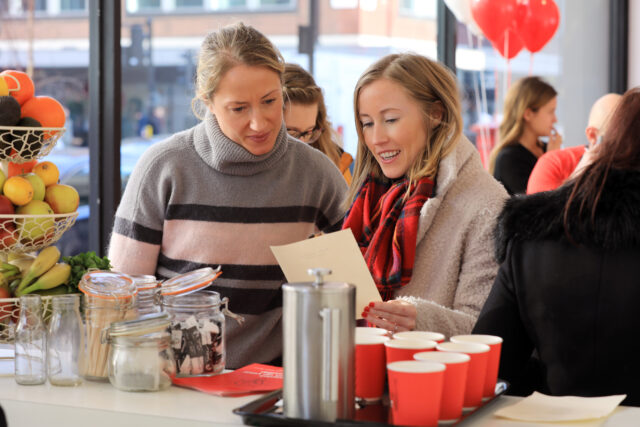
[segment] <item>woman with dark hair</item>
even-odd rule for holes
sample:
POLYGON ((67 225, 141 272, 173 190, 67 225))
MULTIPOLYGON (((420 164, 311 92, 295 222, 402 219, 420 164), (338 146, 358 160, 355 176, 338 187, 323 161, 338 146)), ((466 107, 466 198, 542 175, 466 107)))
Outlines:
POLYGON ((555 191, 510 199, 500 217, 496 233, 496 256, 502 264, 491 292, 474 329, 474 333, 499 335, 504 338, 499 376, 509 381, 523 394, 536 389, 547 394, 588 396, 627 394, 626 405, 640 405, 640 366, 636 361, 640 343, 635 337, 640 327, 638 312, 640 265, 640 94, 639 87, 625 93, 613 115, 602 142, 594 150, 592 161, 580 174, 555 191), (534 349, 539 362, 535 365, 528 363, 534 349))

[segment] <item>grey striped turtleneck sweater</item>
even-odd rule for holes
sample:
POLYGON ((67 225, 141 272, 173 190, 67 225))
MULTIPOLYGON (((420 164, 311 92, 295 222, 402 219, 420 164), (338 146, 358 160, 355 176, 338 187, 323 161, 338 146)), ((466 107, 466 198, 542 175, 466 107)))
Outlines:
POLYGON ((209 287, 230 299, 230 310, 243 315, 247 321, 240 327, 232 318, 226 321, 227 367, 234 369, 253 362, 267 363, 279 357, 282 349, 281 316, 283 275, 269 247, 303 240, 319 230, 333 230, 343 217, 341 206, 346 193, 346 184, 339 171, 327 157, 319 151, 288 136, 283 124, 273 149, 265 155, 255 156, 223 134, 213 116, 209 113, 202 123, 150 147, 139 160, 129 180, 117 211, 109 249, 109 257, 115 270, 131 274, 154 274, 160 278, 166 278, 202 267, 222 265, 223 274, 209 287))

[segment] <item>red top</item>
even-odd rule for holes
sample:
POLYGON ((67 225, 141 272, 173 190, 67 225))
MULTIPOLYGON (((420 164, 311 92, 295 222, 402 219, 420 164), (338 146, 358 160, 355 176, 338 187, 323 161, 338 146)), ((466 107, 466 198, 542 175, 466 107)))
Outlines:
POLYGON ((554 150, 546 153, 538 159, 529 177, 527 188, 527 194, 553 190, 559 187, 568 178, 575 168, 584 154, 586 147, 581 145, 558 150, 554 150))

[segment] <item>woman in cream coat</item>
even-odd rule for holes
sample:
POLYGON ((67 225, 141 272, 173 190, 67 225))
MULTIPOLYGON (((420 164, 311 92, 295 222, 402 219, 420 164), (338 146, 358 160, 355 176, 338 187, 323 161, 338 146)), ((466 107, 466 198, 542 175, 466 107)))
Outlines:
POLYGON ((477 151, 463 135, 457 84, 453 75, 443 66, 425 57, 414 54, 393 54, 380 59, 362 75, 355 89, 354 104, 359 143, 353 181, 348 199, 351 205, 343 226, 352 230, 383 299, 370 305, 362 314, 371 324, 394 332, 417 329, 441 332, 447 336, 470 332, 494 281, 498 267, 493 255, 493 231, 497 216, 508 196, 503 187, 483 169, 477 151))

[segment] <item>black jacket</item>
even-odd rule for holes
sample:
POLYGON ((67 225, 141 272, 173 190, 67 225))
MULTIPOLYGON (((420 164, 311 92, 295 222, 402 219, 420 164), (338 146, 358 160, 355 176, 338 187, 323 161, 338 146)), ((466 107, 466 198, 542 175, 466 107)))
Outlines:
POLYGON ((628 394, 624 404, 640 406, 640 172, 626 171, 611 171, 598 206, 594 224, 585 218, 571 218, 574 243, 565 238, 562 211, 571 189, 571 184, 550 192, 514 198, 507 202, 496 227, 496 255, 501 265, 497 278, 473 332, 498 335, 504 338, 499 376, 512 382, 516 390, 527 391, 534 389, 554 395, 594 396, 616 394, 628 394), (534 349, 540 362, 532 372, 529 359, 534 349))

